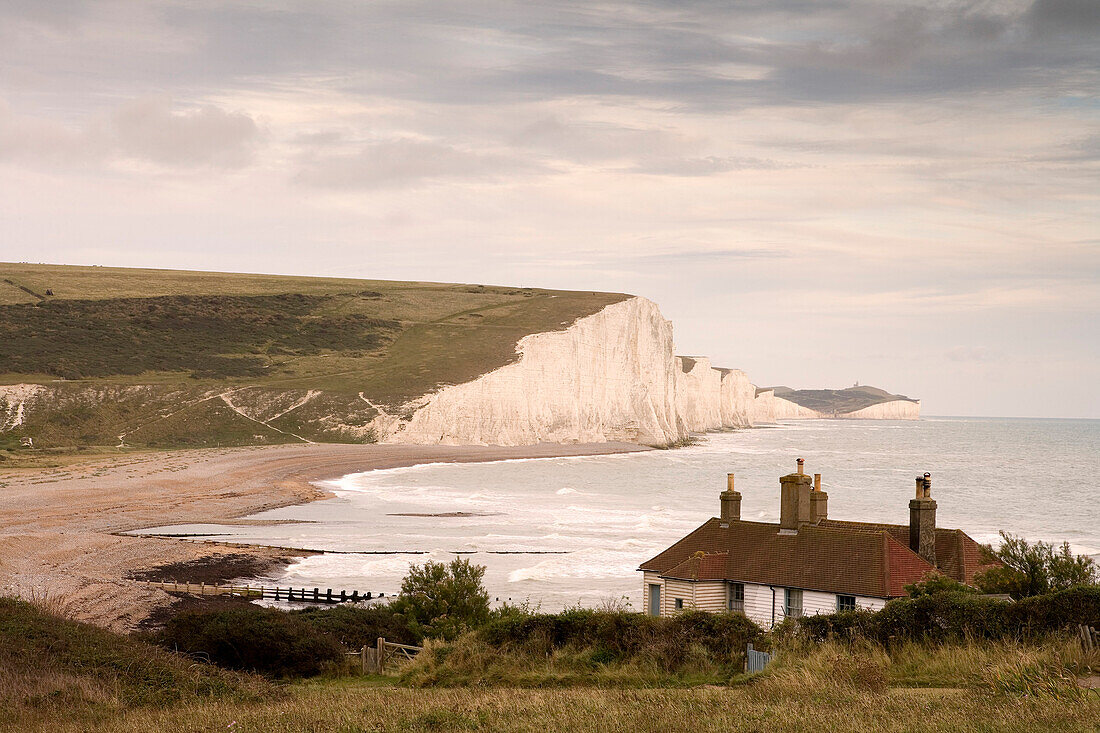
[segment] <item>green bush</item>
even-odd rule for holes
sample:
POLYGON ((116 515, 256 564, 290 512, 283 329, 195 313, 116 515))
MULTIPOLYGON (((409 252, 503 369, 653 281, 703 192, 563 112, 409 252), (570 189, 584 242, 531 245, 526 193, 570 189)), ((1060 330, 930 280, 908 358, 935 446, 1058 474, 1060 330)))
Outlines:
POLYGON ((345 650, 334 637, 296 615, 275 609, 241 608, 210 612, 184 612, 170 620, 157 637, 162 646, 205 659, 223 667, 257 672, 274 677, 298 677, 315 675, 344 660, 345 650))
POLYGON ((740 664, 747 643, 759 640, 764 634, 759 627, 742 614, 720 614, 692 611, 669 617, 655 617, 638 613, 597 611, 588 609, 571 609, 558 614, 514 615, 490 622, 480 630, 479 637, 491 646, 532 654, 547 654, 567 646, 592 649, 592 659, 599 663, 628 660, 638 656, 649 656, 665 669, 675 669, 682 665, 690 655, 693 646, 699 646, 709 655, 728 664, 740 664))
POLYGON ((816 641, 823 641, 831 635, 860 636, 886 643, 896 640, 913 640, 944 641, 968 638, 993 639, 1039 637, 1081 624, 1100 626, 1100 586, 1081 586, 1028 598, 1013 603, 965 592, 943 592, 889 601, 883 610, 876 613, 860 611, 805 617, 796 621, 792 632, 816 641))
POLYGON ((1085 555, 1074 555, 1066 541, 1059 547, 1041 541, 1032 543, 1001 530, 1002 544, 996 551, 986 547, 987 552, 1000 564, 979 574, 975 580, 976 585, 985 593, 1006 593, 1017 599, 1044 594, 1083 585, 1097 585, 1100 581, 1100 569, 1092 559, 1085 555))
POLYGON ((374 646, 378 637, 384 637, 388 641, 405 644, 415 644, 418 640, 408 627, 404 618, 397 614, 390 605, 381 604, 365 607, 342 605, 331 608, 312 608, 292 613, 318 631, 336 639, 349 650, 356 650, 365 645, 374 646))
POLYGON ((471 564, 467 559, 456 559, 447 564, 430 561, 420 565, 412 565, 402 583, 400 595, 392 605, 393 610, 400 615, 417 639, 431 638, 454 639, 466 631, 480 627, 490 619, 489 597, 482 584, 485 567, 471 564))

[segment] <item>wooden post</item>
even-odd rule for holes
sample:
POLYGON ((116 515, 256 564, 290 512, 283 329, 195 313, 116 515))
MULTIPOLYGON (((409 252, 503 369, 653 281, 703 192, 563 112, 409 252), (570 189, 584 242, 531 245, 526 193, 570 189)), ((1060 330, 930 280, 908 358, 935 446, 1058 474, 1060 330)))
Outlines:
POLYGON ((362 648, 360 653, 361 659, 361 673, 366 675, 367 671, 367 654, 369 647, 365 643, 362 648))
POLYGON ((381 675, 384 673, 385 653, 385 641, 384 637, 378 637, 376 644, 376 656, 377 674, 381 675))

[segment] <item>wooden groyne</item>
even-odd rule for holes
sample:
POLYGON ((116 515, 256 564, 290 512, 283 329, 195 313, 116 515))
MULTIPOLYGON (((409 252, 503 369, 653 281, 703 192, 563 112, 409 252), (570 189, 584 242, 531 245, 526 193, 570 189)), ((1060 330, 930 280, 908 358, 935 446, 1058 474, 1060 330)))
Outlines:
POLYGON ((325 604, 367 601, 386 597, 385 593, 362 592, 357 590, 309 588, 224 584, 186 583, 155 581, 145 581, 146 585, 158 588, 167 592, 206 596, 226 595, 252 599, 267 599, 291 602, 325 604))

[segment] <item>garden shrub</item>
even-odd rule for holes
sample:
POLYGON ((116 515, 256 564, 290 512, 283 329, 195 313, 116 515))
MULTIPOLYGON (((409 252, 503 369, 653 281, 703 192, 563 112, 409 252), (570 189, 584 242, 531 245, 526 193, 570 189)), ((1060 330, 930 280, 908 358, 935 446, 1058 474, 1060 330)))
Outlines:
POLYGON ((1038 637, 1080 625, 1100 626, 1100 586, 1081 586, 1051 593, 1029 597, 1013 603, 965 592, 940 592, 908 599, 891 600, 880 612, 857 611, 807 617, 797 620, 794 632, 816 641, 823 641, 832 635, 859 636, 885 643, 895 640, 926 640, 939 642, 967 638, 991 639, 1038 637))
POLYGON ((315 675, 344 660, 345 650, 333 636, 308 623, 297 615, 274 609, 256 608, 242 608, 210 612, 184 612, 169 620, 158 639, 163 646, 205 659, 223 667, 257 672, 274 677, 297 677, 315 675))

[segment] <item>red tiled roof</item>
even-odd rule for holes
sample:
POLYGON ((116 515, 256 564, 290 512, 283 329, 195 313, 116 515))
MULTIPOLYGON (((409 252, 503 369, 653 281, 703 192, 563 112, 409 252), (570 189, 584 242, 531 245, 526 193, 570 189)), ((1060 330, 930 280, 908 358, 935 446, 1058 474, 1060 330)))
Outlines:
MULTIPOLYGON (((939 571, 952 578, 966 584, 972 584, 977 573, 998 563, 987 562, 981 545, 961 530, 936 527, 936 564, 939 571)), ((819 526, 849 529, 856 531, 888 532, 902 545, 908 547, 909 541, 909 526, 880 523, 870 523, 840 520, 827 519, 821 521, 819 526)))
MULTIPOLYGON (((663 552, 642 564, 640 569, 657 572, 663 576, 691 580, 726 580, 879 598, 905 596, 904 585, 916 582, 934 568, 908 547, 908 527, 824 520, 817 525, 803 525, 795 534, 780 534, 778 524, 743 521, 724 522, 716 518, 710 520, 663 552), (900 529, 905 529, 904 539, 898 538, 900 529)), ((959 530, 937 529, 937 561, 942 572, 958 580, 969 583, 980 568, 980 546, 959 530)))

